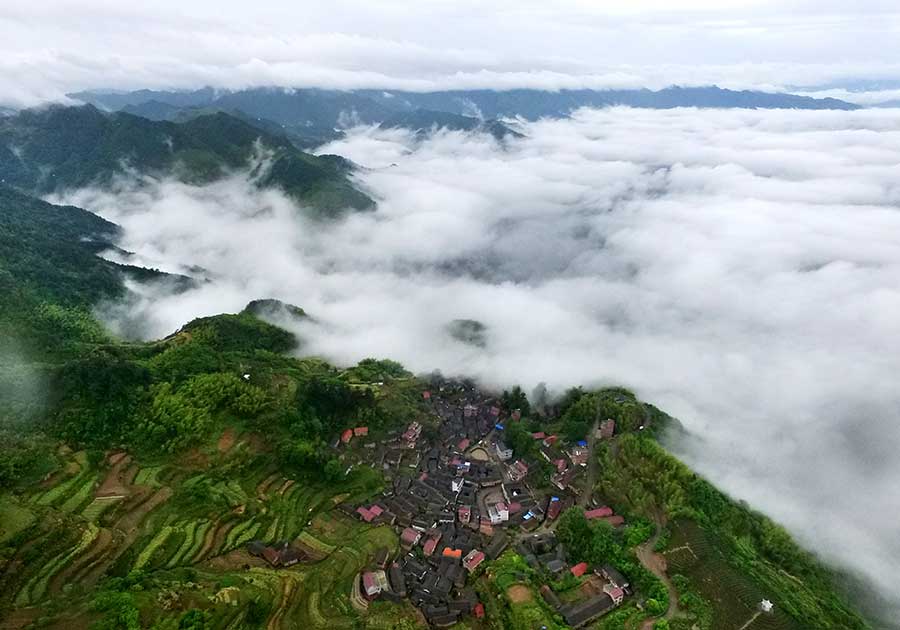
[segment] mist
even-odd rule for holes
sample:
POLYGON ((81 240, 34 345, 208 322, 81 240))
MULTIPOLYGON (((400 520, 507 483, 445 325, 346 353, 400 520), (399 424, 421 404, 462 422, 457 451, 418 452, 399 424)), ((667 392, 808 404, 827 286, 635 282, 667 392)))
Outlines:
POLYGON ((250 299, 272 297, 303 307, 316 322, 282 322, 305 340, 301 351, 347 365, 369 356, 394 358, 414 371, 470 375, 490 387, 544 383, 557 392, 574 385, 623 385, 682 420, 695 439, 672 445, 682 458, 725 490, 773 516, 819 556, 875 583, 885 599, 900 610, 894 575, 900 556, 895 517, 900 513, 900 384, 900 111, 611 110, 580 110, 570 119, 520 124, 527 138, 500 143, 486 135, 442 131, 422 140, 404 131, 358 128, 318 152, 344 155, 362 166, 357 182, 379 201, 377 211, 326 224, 312 220, 279 192, 258 190, 242 172, 204 188, 175 182, 122 180, 110 190, 81 190, 65 196, 64 202, 88 208, 125 227, 120 247, 134 253, 126 261, 200 278, 197 288, 181 294, 134 284, 129 301, 102 307, 101 316, 120 334, 153 339, 171 333, 193 317, 241 310, 250 299), (447 333, 453 319, 475 319, 486 326, 484 347, 470 346, 447 333))

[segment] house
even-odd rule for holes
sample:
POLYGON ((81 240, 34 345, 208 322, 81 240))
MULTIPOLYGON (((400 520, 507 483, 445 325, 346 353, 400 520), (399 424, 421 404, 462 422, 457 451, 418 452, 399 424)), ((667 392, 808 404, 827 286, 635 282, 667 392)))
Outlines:
POLYGON ((421 538, 422 534, 417 530, 411 527, 407 527, 402 531, 400 543, 403 548, 408 550, 415 546, 421 538))
POLYGON ((280 566, 289 567, 299 563, 305 556, 298 550, 291 548, 285 548, 279 553, 280 566))
POLYGON ((424 543, 423 548, 423 552, 426 557, 432 556, 440 540, 441 536, 439 533, 437 536, 431 537, 424 543))
POLYGON ((613 515, 613 510, 608 507, 604 506, 598 508, 587 511, 585 511, 584 515, 586 519, 591 520, 603 518, 608 517, 613 515))
POLYGON ((471 518, 471 508, 467 506, 460 506, 457 512, 458 518, 460 523, 469 523, 471 518))
POLYGON ((624 516, 618 515, 613 515, 611 516, 605 517, 602 519, 614 527, 618 527, 622 526, 625 522, 624 516))
POLYGON ((575 604, 563 607, 559 611, 563 616, 567 624, 573 627, 577 628, 598 617, 606 613, 614 607, 614 602, 606 593, 592 597, 585 601, 575 604))
POLYGON ((496 525, 505 522, 509 520, 509 511, 507 505, 503 502, 488 506, 488 516, 492 525, 496 525))
POLYGON ((541 595, 550 606, 555 609, 559 609, 562 605, 562 603, 558 596, 548 585, 545 584, 541 586, 540 591, 541 595))
POLYGON ((463 559, 463 567, 470 572, 473 572, 485 559, 486 557, 483 551, 472 549, 463 559))
POLYGON ((371 523, 384 512, 383 508, 377 505, 372 505, 371 507, 367 508, 363 506, 357 508, 356 512, 364 522, 371 523))
POLYGON ((546 447, 550 447, 554 444, 555 444, 558 439, 558 436, 554 435, 550 435, 550 436, 545 437, 542 443, 546 447))
POLYGON ((493 407, 490 407, 490 414, 495 417, 498 417, 500 414, 500 408, 495 406, 491 406, 493 407))
POLYGON ((446 558, 461 559, 462 557, 462 549, 453 549, 446 547, 443 552, 442 557, 446 558))
POLYGON ((571 567, 570 571, 574 577, 581 577, 587 572, 588 568, 588 564, 585 562, 581 562, 571 567))
POLYGON ((512 465, 508 467, 508 475, 513 482, 516 482, 520 481, 526 477, 528 473, 528 466, 520 460, 516 460, 512 465))
POLYGON ((617 606, 621 604, 624 598, 624 590, 618 587, 611 584, 606 584, 603 589, 604 593, 610 596, 610 597, 617 606))
POLYGON ((559 516, 562 507, 562 503, 559 498, 555 496, 551 496, 548 506, 547 513, 547 518, 551 520, 555 520, 559 516))
POLYGON ((614 435, 615 431, 615 420, 611 419, 607 419, 601 423, 598 431, 600 439, 609 439, 614 435))
POLYGON ((263 557, 264 550, 266 549, 266 545, 260 541, 252 541, 247 544, 247 552, 256 557, 263 557))
POLYGON ((547 437, 545 433, 541 431, 542 432, 536 432, 532 433, 532 438, 536 440, 543 440, 547 437))
POLYGON ((277 567, 281 565, 280 554, 277 550, 271 547, 266 547, 262 553, 263 558, 273 567, 277 567))
POLYGON ((484 617, 485 613, 483 604, 479 602, 479 603, 474 606, 473 613, 477 619, 481 619, 484 617))
POLYGON ((389 589, 387 574, 382 570, 375 570, 377 571, 365 572, 362 576, 362 580, 363 592, 368 599, 375 599, 380 593, 389 589))
POLYGON ((495 450, 498 458, 502 461, 506 461, 512 458, 513 453, 512 449, 508 447, 505 443, 501 441, 497 441, 495 444, 495 450))
POLYGON ((627 579, 620 572, 610 565, 603 565, 600 570, 602 576, 615 586, 626 590, 630 585, 627 579))
POLYGON ((386 569, 391 559, 391 554, 390 550, 386 547, 380 547, 376 552, 374 557, 374 561, 375 565, 382 569, 386 569))
POLYGON ((485 550, 486 556, 492 560, 497 558, 508 545, 508 540, 506 534, 501 531, 495 536, 485 550))
POLYGON ((546 565, 547 570, 554 574, 559 574, 565 570, 566 566, 565 562, 559 559, 554 559, 547 562, 546 565))
POLYGON ((423 391, 422 395, 424 400, 429 400, 431 397, 431 392, 426 390, 427 391, 423 391))
POLYGON ((341 438, 341 442, 344 444, 348 444, 351 440, 353 436, 353 432, 351 429, 347 429, 342 433, 341 438))
POLYGON ((368 435, 368 427, 357 427, 353 429, 353 434, 355 437, 366 436, 368 435))
POLYGON ((405 597, 407 595, 405 581, 402 572, 398 564, 396 562, 391 565, 389 573, 389 581, 392 591, 401 597, 405 597))
POLYGON ((589 455, 587 447, 577 446, 571 449, 568 453, 568 455, 574 466, 586 466, 589 455))
POLYGON ((462 452, 463 452, 468 448, 470 444, 470 440, 467 438, 462 438, 457 445, 458 450, 462 452))

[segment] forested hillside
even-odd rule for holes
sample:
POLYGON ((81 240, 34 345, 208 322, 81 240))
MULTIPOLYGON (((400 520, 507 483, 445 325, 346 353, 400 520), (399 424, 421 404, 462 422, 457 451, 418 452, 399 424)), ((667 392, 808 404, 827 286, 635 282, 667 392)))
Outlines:
POLYGON ((235 170, 255 168, 259 185, 279 187, 299 202, 324 215, 333 214, 343 209, 371 209, 372 201, 349 181, 351 165, 337 156, 316 157, 298 150, 284 137, 270 133, 233 116, 219 112, 194 117, 180 124, 166 121, 156 121, 126 113, 104 114, 90 105, 78 107, 51 107, 23 112, 0 120, 0 182, 27 192, 42 194, 84 187, 109 185, 115 177, 131 172, 158 177, 170 176, 186 182, 199 184, 216 180, 235 170))

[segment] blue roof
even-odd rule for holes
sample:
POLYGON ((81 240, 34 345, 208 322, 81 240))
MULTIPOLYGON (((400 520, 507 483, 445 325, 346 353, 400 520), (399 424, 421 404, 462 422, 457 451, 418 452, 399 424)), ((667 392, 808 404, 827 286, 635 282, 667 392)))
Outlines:
POLYGON ((558 501, 559 501, 559 497, 555 496, 552 496, 551 498, 551 502, 558 501))
POLYGON ((497 423, 494 427, 498 430, 504 430, 504 428, 503 424, 497 423))
POLYGON ((589 443, 585 440, 581 440, 577 442, 578 446, 587 446, 588 444, 589 443))

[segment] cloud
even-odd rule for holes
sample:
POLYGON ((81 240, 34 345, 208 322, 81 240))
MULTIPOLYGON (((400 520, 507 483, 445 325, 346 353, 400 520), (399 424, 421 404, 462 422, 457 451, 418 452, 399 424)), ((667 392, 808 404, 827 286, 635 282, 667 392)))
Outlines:
POLYGON ((900 559, 895 516, 900 513, 900 426, 896 418, 900 403, 900 183, 900 117, 890 109, 849 112, 648 110, 581 110, 571 119, 525 124, 527 138, 500 145, 490 136, 445 132, 422 141, 401 130, 359 129, 319 151, 339 153, 366 167, 357 177, 379 200, 379 210, 327 225, 311 222, 280 193, 255 189, 241 173, 205 188, 170 182, 75 192, 64 199, 124 225, 123 249, 134 251, 138 262, 185 274, 200 266, 209 282, 180 296, 136 286, 140 298, 105 314, 120 328, 154 338, 171 332, 192 317, 240 309, 252 298, 275 297, 304 307, 320 323, 293 325, 308 342, 305 350, 348 364, 370 355, 398 359, 414 370, 468 374, 492 386, 548 384, 555 391, 577 384, 623 384, 680 418, 703 442, 677 446, 683 458, 726 490, 773 515, 820 556, 865 575, 896 605, 895 568, 900 559), (473 319, 486 324, 486 348, 474 348, 449 336, 445 325, 453 319, 473 319))
POLYGON ((205 84, 228 89, 269 85, 291 87, 390 88, 420 91, 444 89, 583 88, 664 87, 672 83, 780 90, 790 85, 814 85, 852 78, 900 78, 900 65, 888 62, 900 54, 896 6, 880 0, 861 0, 855 3, 757 0, 678 2, 678 9, 657 0, 630 3, 567 1, 551 4, 529 0, 495 2, 488 8, 476 2, 418 2, 339 0, 321 6, 267 1, 252 3, 197 1, 123 5, 97 0, 55 0, 46 2, 0 6, 0 104, 21 106, 65 98, 67 92, 93 88, 194 88, 205 84))

